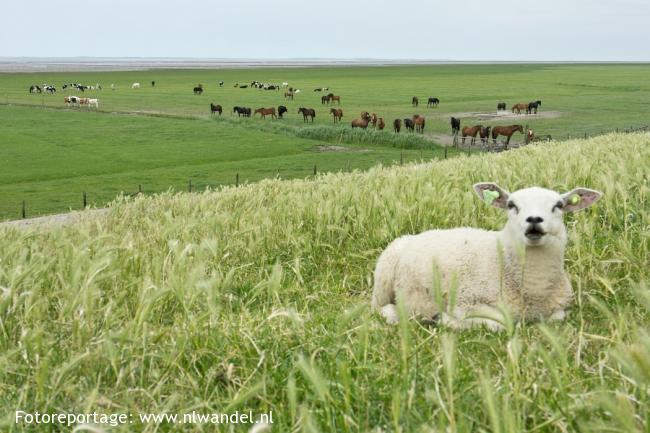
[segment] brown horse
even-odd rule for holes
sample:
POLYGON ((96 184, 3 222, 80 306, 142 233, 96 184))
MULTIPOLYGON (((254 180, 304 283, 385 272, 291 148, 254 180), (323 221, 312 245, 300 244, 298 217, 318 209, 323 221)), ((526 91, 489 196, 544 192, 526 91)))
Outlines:
POLYGON ((413 116, 413 122, 415 130, 415 132, 420 132, 418 133, 423 134, 424 129, 425 125, 425 118, 422 116, 416 114, 416 115, 413 116))
POLYGON ((479 132, 480 137, 481 139, 481 143, 484 144, 488 142, 489 140, 490 133, 491 127, 487 126, 489 127, 482 127, 479 132))
POLYGON ((395 133, 399 133, 401 131, 402 121, 399 119, 395 119, 393 123, 394 131, 395 133))
POLYGON ((289 92, 285 92, 284 94, 284 98, 286 99, 293 100, 294 98, 294 93, 291 89, 289 92))
POLYGON ((522 125, 513 125, 509 126, 496 126, 492 128, 492 133, 493 143, 496 143, 496 138, 500 135, 507 137, 506 139, 505 148, 507 149, 510 139, 514 133, 514 132, 518 131, 524 133, 522 125))
POLYGON ((366 112, 363 112, 361 118, 359 119, 354 119, 351 123, 352 128, 359 128, 366 129, 371 120, 371 116, 366 112))
POLYGON ((329 102, 330 104, 336 101, 339 106, 340 104, 340 96, 335 96, 337 95, 330 94, 329 97, 329 102))
POLYGON ((479 133, 482 127, 482 125, 474 125, 476 126, 468 127, 463 127, 461 132, 462 134, 462 143, 465 144, 466 137, 471 137, 471 144, 472 146, 475 142, 477 133, 479 133))
POLYGON ((339 108, 340 109, 331 108, 330 110, 330 114, 332 114, 334 123, 338 122, 336 121, 340 122, 343 115, 343 110, 339 108))
POLYGON ((522 109, 523 110, 526 111, 528 108, 528 104, 526 103, 518 103, 514 105, 513 105, 511 109, 511 110, 513 114, 516 110, 517 112, 517 114, 521 114, 522 109))
POLYGON ((210 103, 211 114, 217 113, 218 112, 221 117, 221 115, 223 110, 221 105, 210 103))
POLYGON ((412 105, 413 107, 417 107, 419 105, 419 101, 418 97, 414 96, 413 95, 412 101, 412 105))
POLYGON ((276 111, 274 107, 270 107, 272 108, 260 108, 255 110, 253 116, 258 113, 262 115, 260 116, 264 119, 266 115, 270 115, 273 117, 271 118, 276 118, 276 111))
POLYGON ((371 119, 373 128, 376 128, 377 124, 378 118, 375 112, 371 114, 371 119))
POLYGON ((304 122, 308 122, 308 118, 311 117, 312 124, 314 118, 316 114, 314 109, 301 107, 300 109, 299 107, 298 113, 301 113, 303 116, 303 120, 304 122))
POLYGON ((378 122, 377 129, 382 130, 385 128, 385 124, 384 119, 380 117, 379 119, 378 117, 378 122))

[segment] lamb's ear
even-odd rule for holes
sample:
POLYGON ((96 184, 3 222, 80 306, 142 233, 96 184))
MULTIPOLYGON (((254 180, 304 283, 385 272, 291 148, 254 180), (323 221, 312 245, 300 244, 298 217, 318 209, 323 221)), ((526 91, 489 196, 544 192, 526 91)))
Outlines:
POLYGON ((571 191, 562 195, 562 198, 564 203, 563 212, 574 212, 588 207, 592 205, 602 197, 602 193, 598 191, 585 188, 576 188, 571 191))
POLYGON ((509 192, 503 189, 494 183, 476 183, 473 187, 480 199, 489 205, 499 208, 506 208, 509 196, 509 192))

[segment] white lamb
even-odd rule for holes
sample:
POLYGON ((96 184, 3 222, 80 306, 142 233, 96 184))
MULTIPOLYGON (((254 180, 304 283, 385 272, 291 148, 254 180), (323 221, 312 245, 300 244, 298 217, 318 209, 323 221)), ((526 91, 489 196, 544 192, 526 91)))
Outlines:
POLYGON ((380 256, 375 269, 372 304, 391 324, 398 321, 397 302, 401 303, 409 316, 424 321, 440 321, 447 326, 462 328, 483 324, 492 329, 501 329, 501 324, 490 318, 490 311, 494 312, 497 306, 505 307, 515 320, 562 320, 565 316, 565 309, 572 300, 573 292, 563 266, 565 248, 567 237, 562 214, 589 207, 602 196, 600 192, 584 188, 577 188, 563 195, 551 190, 535 187, 520 190, 511 194, 493 183, 479 183, 473 187, 480 198, 493 206, 508 210, 508 222, 501 231, 489 231, 472 228, 427 231, 420 234, 400 237, 391 243, 380 256))

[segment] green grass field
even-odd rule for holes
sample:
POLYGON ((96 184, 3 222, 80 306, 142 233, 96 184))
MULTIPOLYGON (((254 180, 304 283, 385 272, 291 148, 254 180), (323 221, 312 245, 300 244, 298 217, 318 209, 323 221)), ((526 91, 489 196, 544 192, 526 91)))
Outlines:
POLYGON ((14 411, 132 413, 134 423, 92 431, 115 432, 168 432, 247 431, 247 427, 139 423, 137 413, 274 412, 273 432, 649 432, 650 426, 650 303, 649 288, 650 226, 650 134, 609 135, 589 139, 550 143, 498 154, 483 154, 403 167, 375 167, 366 172, 323 174, 312 180, 265 180, 253 185, 193 194, 166 194, 119 199, 104 216, 88 215, 77 226, 23 230, 0 225, 0 405, 3 409, 0 430, 10 432, 42 432, 41 426, 14 424, 14 411), (501 334, 479 329, 459 332, 407 322, 391 327, 369 309, 372 269, 381 250, 398 235, 463 225, 496 229, 504 225, 504 214, 479 202, 471 190, 472 183, 490 180, 513 190, 534 184, 564 191, 579 185, 601 190, 605 196, 591 209, 566 217, 569 239, 565 265, 575 292, 575 302, 568 319, 562 323, 509 325, 501 334))
POLYGON ((277 176, 303 177, 313 173, 314 164, 322 171, 337 171, 399 161, 402 147, 404 160, 439 157, 442 151, 431 144, 449 138, 449 116, 461 116, 464 125, 483 123, 489 125, 523 123, 539 134, 562 138, 646 125, 650 103, 649 65, 441 65, 429 66, 256 69, 236 70, 163 70, 116 72, 24 73, 0 74, 0 104, 0 137, 5 169, 0 175, 0 219, 19 218, 23 200, 29 216, 81 208, 83 192, 87 192, 89 203, 101 207, 121 193, 134 193, 140 184, 145 192, 187 189, 191 178, 196 188, 234 183, 237 172, 242 182, 277 176), (386 119, 389 131, 392 119, 409 117, 416 112, 427 116, 426 139, 401 136, 399 142, 391 131, 350 138, 339 134, 314 88, 326 86, 342 97, 343 129, 362 111, 375 112, 386 119), (61 89, 62 83, 102 84, 103 90, 83 94, 101 100, 98 114, 76 109, 64 109, 63 96, 80 92, 61 89), (499 100, 509 104, 541 98, 540 115, 487 121, 476 119, 472 113, 493 113, 499 100), (239 119, 230 115, 231 106, 268 107, 282 104, 290 108, 285 120, 239 119), (253 80, 276 83, 288 82, 301 90, 294 101, 284 101, 283 92, 233 88, 233 83, 249 83, 253 80), (305 128, 297 110, 301 105, 317 109, 316 129, 305 128), (29 95, 30 84, 53 83, 60 91, 54 95, 29 95), (209 119, 209 102, 222 104, 226 111, 222 119, 209 119), (315 147, 325 144, 345 146, 344 152, 314 152, 315 147), (437 96, 442 102, 438 109, 425 108, 427 96, 437 96), (206 89, 202 96, 194 96, 191 89, 200 82, 206 89), (410 102, 413 95, 420 97, 421 105, 415 110, 410 102), (129 88, 134 81, 143 84, 139 90, 129 88), (218 80, 226 83, 219 89, 218 80))

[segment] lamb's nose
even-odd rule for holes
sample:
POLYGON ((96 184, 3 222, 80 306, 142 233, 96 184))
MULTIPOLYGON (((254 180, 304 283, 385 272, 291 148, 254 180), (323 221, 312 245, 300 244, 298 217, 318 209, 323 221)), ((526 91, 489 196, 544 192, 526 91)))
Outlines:
POLYGON ((527 222, 533 224, 538 224, 544 221, 542 217, 533 217, 531 216, 526 219, 527 222))

